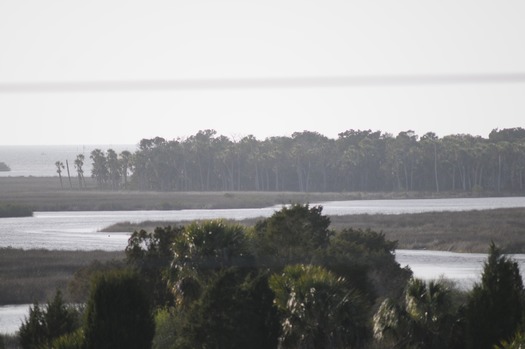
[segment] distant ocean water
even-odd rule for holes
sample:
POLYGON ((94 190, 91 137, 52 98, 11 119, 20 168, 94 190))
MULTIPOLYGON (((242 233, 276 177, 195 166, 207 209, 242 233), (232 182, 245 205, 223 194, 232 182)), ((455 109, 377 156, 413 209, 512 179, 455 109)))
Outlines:
POLYGON ((3 162, 11 168, 11 171, 5 172, 0 171, 0 177, 34 176, 36 177, 57 176, 55 161, 62 161, 66 166, 66 159, 69 163, 70 171, 75 173, 74 162, 78 154, 83 154, 85 158, 84 163, 84 174, 91 174, 91 159, 89 158, 91 151, 98 148, 104 151, 112 149, 119 153, 125 150, 132 152, 136 151, 136 145, 100 145, 72 145, 10 146, 0 145, 0 162, 3 162))

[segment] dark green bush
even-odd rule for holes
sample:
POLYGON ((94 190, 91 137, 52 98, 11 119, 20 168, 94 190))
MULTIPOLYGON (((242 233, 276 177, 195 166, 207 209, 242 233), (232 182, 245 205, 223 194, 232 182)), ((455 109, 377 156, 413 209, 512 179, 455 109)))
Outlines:
POLYGON ((111 271, 99 275, 94 279, 87 306, 84 329, 85 337, 85 344, 87 349, 112 349, 116 348, 137 349, 146 349, 151 348, 155 327, 151 306, 143 285, 138 275, 130 271, 111 271))

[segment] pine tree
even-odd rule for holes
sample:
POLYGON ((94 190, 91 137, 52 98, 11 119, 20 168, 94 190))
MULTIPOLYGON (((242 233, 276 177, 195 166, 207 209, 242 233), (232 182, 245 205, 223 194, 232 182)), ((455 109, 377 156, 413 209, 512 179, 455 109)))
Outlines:
POLYGON ((524 300, 524 288, 518 265, 515 261, 503 255, 493 242, 490 246, 488 258, 484 265, 481 283, 475 285, 470 295, 466 310, 466 348, 478 349, 489 348, 503 340, 509 340, 515 333, 522 321, 524 300))

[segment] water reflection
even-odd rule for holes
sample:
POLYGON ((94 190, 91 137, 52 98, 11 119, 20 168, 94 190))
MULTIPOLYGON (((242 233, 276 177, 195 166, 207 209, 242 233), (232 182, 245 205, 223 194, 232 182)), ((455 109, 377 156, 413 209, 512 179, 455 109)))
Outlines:
MULTIPOLYGON (((238 220, 261 217, 268 217, 281 208, 280 206, 257 209, 192 210, 162 211, 106 211, 84 212, 36 212, 34 217, 20 218, 0 218, 0 247, 8 247, 28 249, 38 248, 70 250, 92 250, 96 249, 107 250, 121 250, 126 246, 129 233, 113 233, 109 234, 99 233, 100 229, 115 223, 127 221, 131 222, 152 221, 181 221, 222 218, 238 220)), ((319 203, 323 206, 323 213, 327 215, 370 214, 391 214, 445 211, 473 210, 516 207, 525 207, 525 197, 508 197, 505 198, 432 199, 408 200, 362 200, 319 203)))
POLYGON ((0 334, 13 334, 17 332, 24 319, 29 315, 29 304, 25 304, 23 305, 12 305, 0 306, 0 334))
MULTIPOLYGON (((487 254, 475 253, 460 253, 441 251, 417 250, 396 250, 396 259, 401 266, 408 265, 416 277, 426 280, 431 280, 443 277, 455 282, 458 287, 462 289, 469 289, 480 279, 484 263, 487 258, 487 254)), ((523 276, 525 271, 525 254, 508 255, 517 262, 523 276)))

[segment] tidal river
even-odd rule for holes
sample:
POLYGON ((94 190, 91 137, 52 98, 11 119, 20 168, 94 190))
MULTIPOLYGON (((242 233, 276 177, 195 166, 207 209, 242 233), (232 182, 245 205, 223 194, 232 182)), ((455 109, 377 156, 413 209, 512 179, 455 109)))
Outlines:
MULTIPOLYGON (((121 250, 126 246, 129 233, 116 233, 106 234, 98 232, 105 227, 118 222, 139 222, 148 220, 155 221, 176 221, 223 218, 239 220, 247 218, 268 217, 281 207, 279 206, 259 209, 190 210, 164 211, 112 211, 78 212, 36 212, 33 217, 19 218, 0 218, 0 247, 9 247, 27 249, 37 248, 67 250, 93 250, 97 249, 106 250, 121 250)), ((323 213, 329 215, 368 214, 393 214, 441 211, 456 211, 519 207, 525 207, 525 197, 508 197, 504 198, 433 199, 393 200, 365 200, 330 202, 318 203, 323 206, 323 213)))
MULTIPOLYGON (((36 212, 33 217, 21 218, 0 218, 0 247, 9 247, 27 249, 39 248, 65 250, 124 250, 130 233, 100 233, 101 229, 112 224, 125 221, 138 222, 147 220, 172 221, 223 218, 240 220, 245 218, 268 217, 281 207, 277 206, 261 209, 195 210, 163 211, 110 211, 88 212, 36 212)), ((477 210, 516 207, 525 207, 525 197, 506 198, 435 199, 405 200, 370 200, 331 202, 318 203, 324 206, 323 213, 329 215, 366 214, 394 214, 445 211, 477 210)), ((409 265, 417 278, 432 279, 443 276, 456 282, 463 288, 470 288, 479 278, 486 255, 432 251, 396 250, 396 259, 402 266, 409 265)), ((28 310, 28 305, 0 307, 0 333, 12 333, 16 331, 28 310)), ((521 268, 525 271, 525 255, 514 255, 521 268)))

